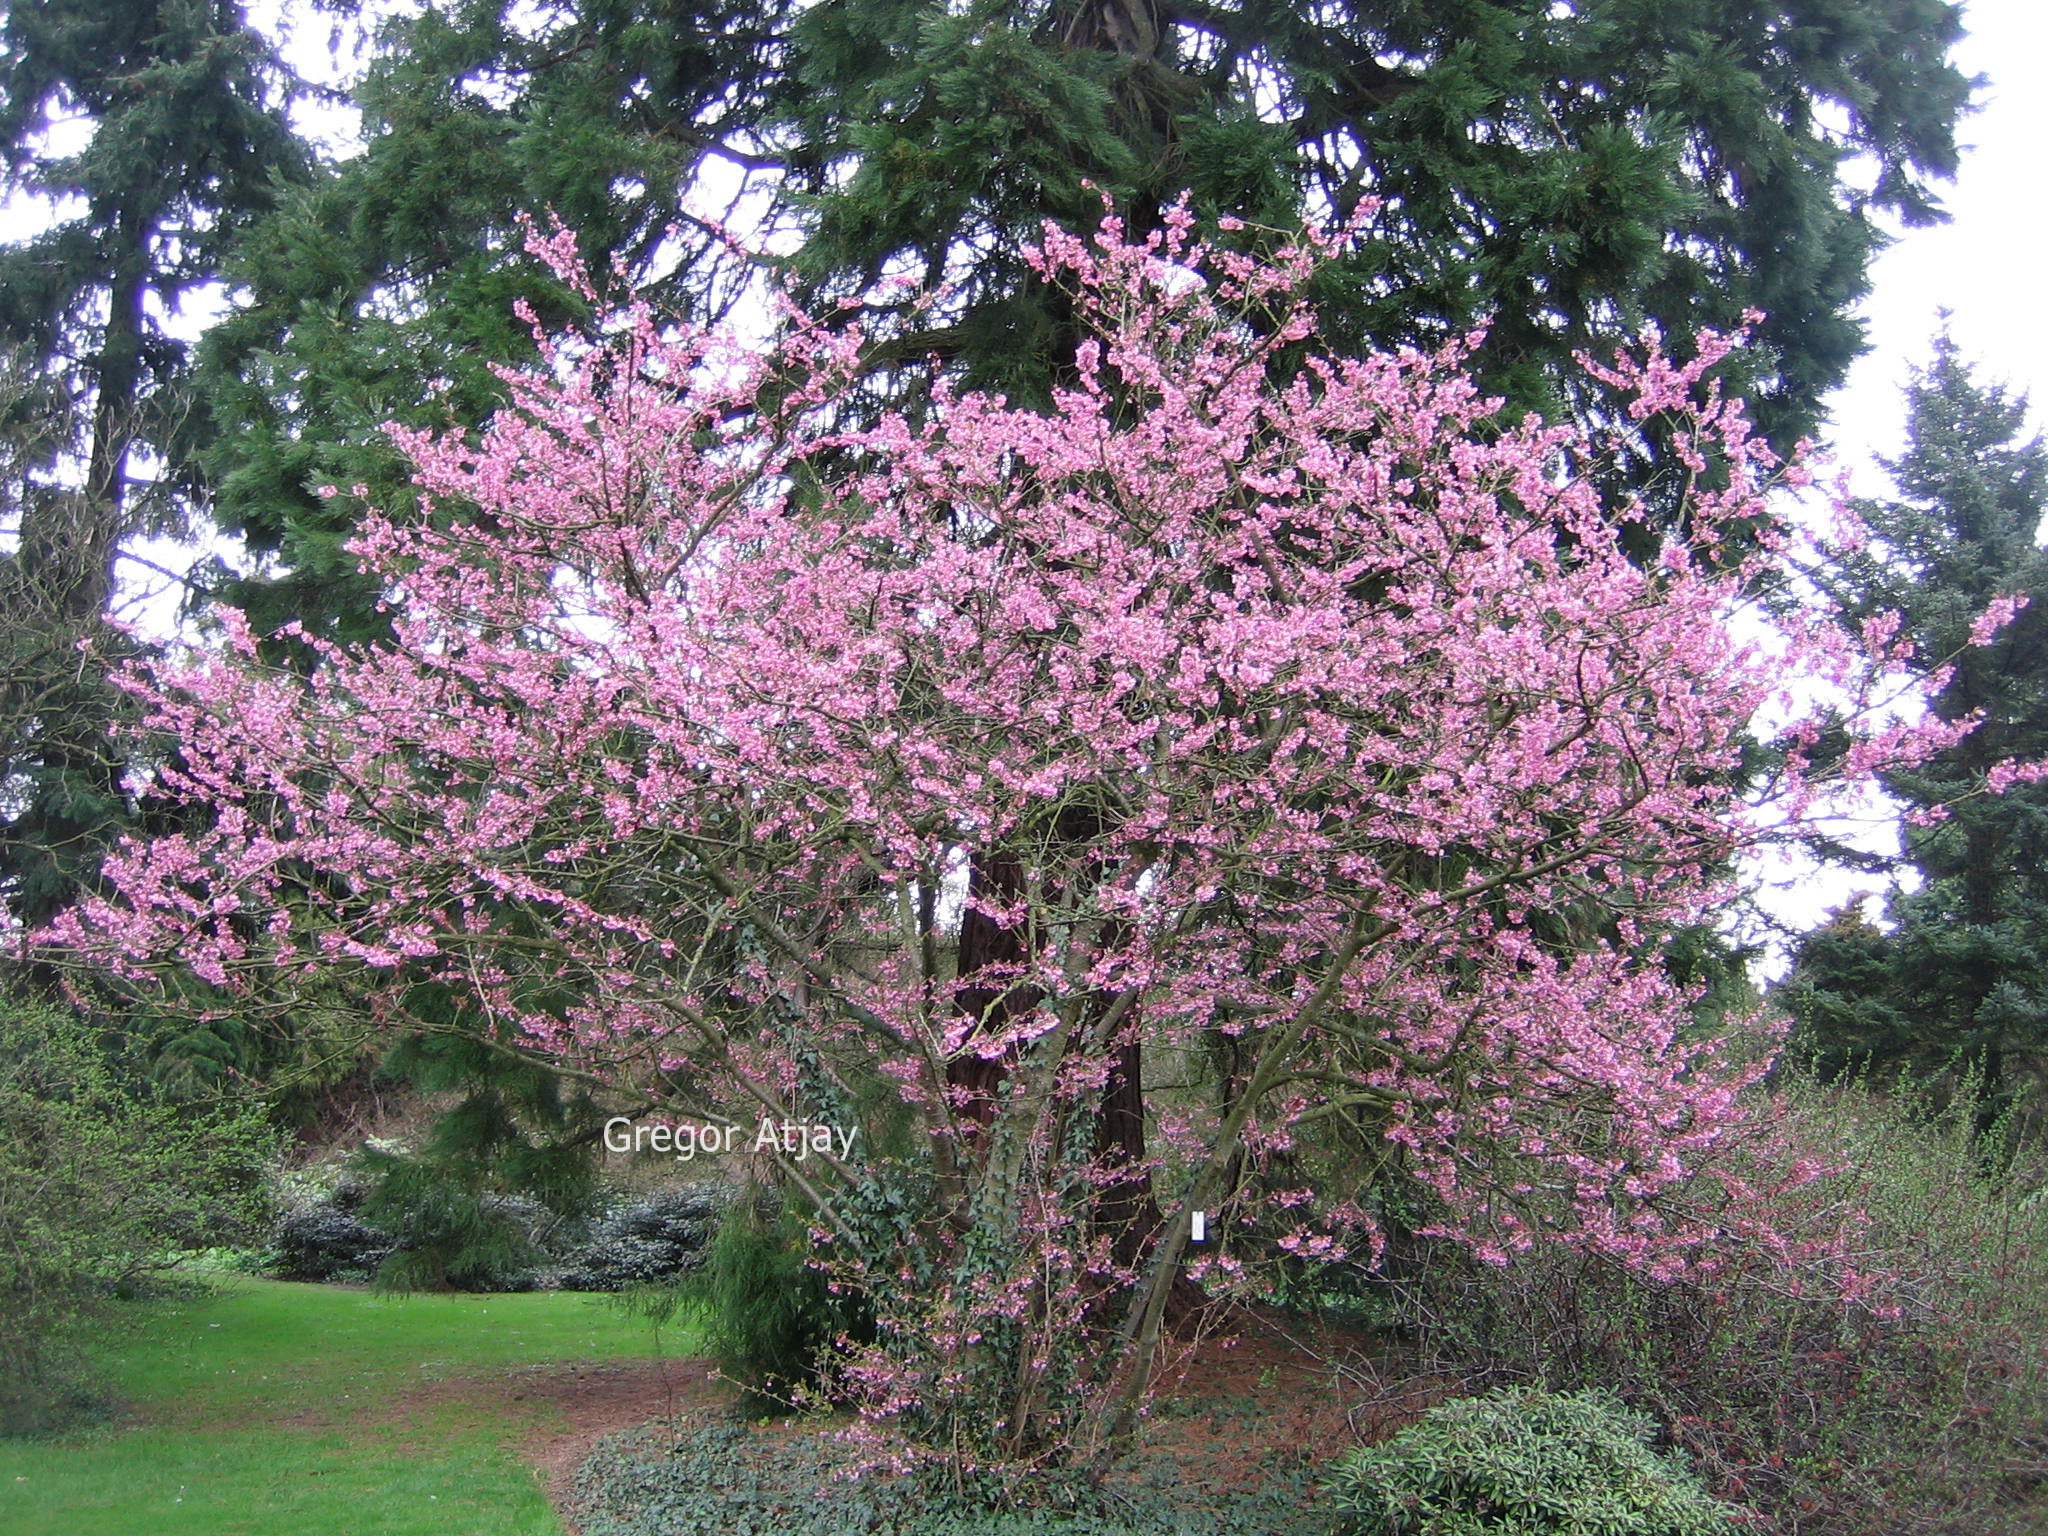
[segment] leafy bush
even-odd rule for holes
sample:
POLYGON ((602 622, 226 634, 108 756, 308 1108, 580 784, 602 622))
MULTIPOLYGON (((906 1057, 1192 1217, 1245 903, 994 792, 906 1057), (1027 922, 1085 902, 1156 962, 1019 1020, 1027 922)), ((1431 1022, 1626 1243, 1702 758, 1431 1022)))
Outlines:
POLYGON ((860 1460, 856 1448, 822 1434, 772 1434, 732 1425, 712 1425, 673 1439, 649 1429, 605 1440, 577 1472, 574 1495, 583 1536, 1225 1536, 1312 1536, 1329 1525, 1302 1507, 1310 1494, 1302 1476, 1231 1494, 1213 1509, 1182 1508, 1172 1487, 1098 1487, 1076 1476, 1042 1473, 1015 1480, 962 1478, 944 1467, 847 1477, 860 1460))
POLYGON ((270 1152, 270 1139, 254 1109, 223 1108, 209 1113, 166 1101, 144 1083, 126 1079, 106 1038, 65 1012, 0 996, 0 1435, 56 1429, 92 1410, 98 1399, 85 1364, 85 1341, 109 1316, 109 1302, 136 1291, 179 1250, 241 1239, 260 1202, 260 1171, 270 1152))
POLYGON ((366 1224, 330 1203, 289 1210, 280 1216, 272 1231, 270 1272, 280 1279, 311 1282, 368 1281, 395 1246, 389 1234, 366 1224))
POLYGON ((556 1281, 562 1289, 614 1292, 672 1281, 699 1265, 733 1196, 729 1186, 713 1185, 658 1192, 612 1208, 590 1223, 585 1239, 563 1251, 556 1281))
POLYGON ((844 1335, 865 1341, 873 1335, 871 1321, 855 1297, 834 1289, 823 1271, 811 1263, 807 1228, 771 1196, 729 1200, 709 1245, 693 1264, 666 1284, 630 1288, 622 1298, 627 1306, 660 1324, 679 1311, 702 1326, 706 1349, 725 1376, 743 1387, 748 1410, 773 1413, 813 1397, 830 1347, 844 1335))
POLYGON ((1590 1393, 1556 1395, 1528 1389, 1510 1389, 1490 1396, 1456 1399, 1433 1408, 1416 1424, 1387 1441, 1349 1454, 1326 1484, 1357 1536, 1715 1536, 1728 1531, 1734 1511, 1710 1497, 1689 1470, 1651 1448, 1656 1424, 1607 1397, 1590 1393))
POLYGON ((1501 1267, 1461 1261, 1446 1247, 1398 1299, 1437 1368, 1567 1389, 1602 1388, 1641 1405, 1668 1426, 1714 1493, 1760 1509, 1791 1536, 1860 1536, 1903 1529, 1957 1534, 2048 1529, 2042 1472, 2048 1458, 2048 1208, 2039 1156, 2015 1144, 2009 1118, 1981 1133, 1971 1095, 1909 1091, 1882 1096, 1791 1079, 1773 1106, 1785 1133, 1784 1160, 1825 1160, 1835 1172, 1792 1190, 1762 1180, 1763 1200, 1742 1208, 1722 1199, 1724 1221, 1762 1220, 1786 1233, 1840 1230, 1843 1211, 1857 1212, 1853 1250, 1814 1244, 1793 1268, 1768 1251, 1731 1249, 1717 1270, 1663 1283, 1565 1249, 1537 1250, 1501 1267))

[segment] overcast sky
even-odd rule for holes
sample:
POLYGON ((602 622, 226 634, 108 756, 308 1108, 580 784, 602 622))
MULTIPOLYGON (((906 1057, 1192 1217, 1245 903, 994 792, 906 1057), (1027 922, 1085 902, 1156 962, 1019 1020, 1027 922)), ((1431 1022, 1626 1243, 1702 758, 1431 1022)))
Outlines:
MULTIPOLYGON (((1951 329, 1965 358, 1978 362, 1985 381, 2003 380, 2048 404, 2048 263, 2042 259, 2048 228, 2048 0, 1971 0, 1965 11, 1970 34, 1956 54, 1964 72, 1989 77, 1978 98, 1983 109, 1963 123, 1959 136, 1967 148, 1957 183, 1942 190, 1953 221, 1941 227, 1908 231, 1875 263, 1873 293, 1864 308, 1875 350, 1859 362, 1846 388, 1834 398, 1835 438, 1857 489, 1881 494, 1885 486, 1864 468, 1872 452, 1894 454, 1903 439, 1903 403, 1900 393, 1911 365, 1924 363, 1943 308, 1953 311, 1951 329)), ((2031 419, 2038 430, 2048 419, 2038 404, 2031 419)))

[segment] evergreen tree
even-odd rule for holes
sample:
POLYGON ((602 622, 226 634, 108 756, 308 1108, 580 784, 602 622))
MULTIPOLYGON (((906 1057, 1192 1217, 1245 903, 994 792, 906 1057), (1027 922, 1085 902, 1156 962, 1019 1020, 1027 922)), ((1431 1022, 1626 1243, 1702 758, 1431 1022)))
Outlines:
POLYGON ((1040 388, 1057 330, 1025 288, 1017 249, 1045 217, 1087 228, 1108 191, 1141 233, 1183 187, 1201 210, 1292 228, 1304 207, 1343 217, 1368 195, 1381 199, 1362 255, 1323 313, 1326 339, 1345 346, 1433 345, 1491 322, 1482 376, 1528 405, 1583 405, 1566 381, 1572 351, 1654 324, 1675 339, 1761 309, 1763 351, 1737 383, 1772 439, 1786 445, 1817 423, 1817 404, 1861 347, 1853 306, 1878 239, 1865 215, 1880 208, 1915 223, 1937 216, 1922 177, 1953 171, 1952 124, 1968 87, 1945 61, 1960 28, 1954 5, 1830 0, 1739 6, 1630 0, 1376 0, 1320 8, 1253 0, 1089 0, 948 7, 914 0, 806 9, 792 33, 801 92, 782 131, 805 149, 791 171, 817 215, 799 265, 828 285, 856 292, 889 272, 964 282, 964 302, 932 341, 963 355, 971 375, 1011 390, 1040 388), (1855 186, 1842 162, 1861 152, 1875 161, 1872 184, 1855 186))
POLYGON ((206 338, 207 397, 236 430, 213 448, 217 521, 259 557, 258 573, 224 581, 223 590, 265 631, 293 618, 316 630, 359 635, 378 628, 374 598, 342 544, 354 529, 347 512, 318 498, 319 485, 367 483, 380 505, 403 506, 409 474, 381 431, 394 418, 412 425, 483 421, 504 399, 495 367, 530 356, 531 327, 514 312, 522 300, 549 326, 577 314, 581 302, 524 255, 524 216, 559 218, 636 283, 696 305, 729 303, 750 274, 710 259, 725 243, 697 214, 695 192, 717 166, 746 177, 770 169, 743 141, 765 118, 788 7, 777 0, 583 0, 540 16, 505 0, 474 0, 386 18, 354 94, 367 148, 303 190, 241 245, 235 275, 250 301, 206 338))
POLYGON ((44 199, 51 216, 43 232, 0 250, 0 334, 28 387, 15 392, 18 454, 9 479, 20 540, 0 569, 9 622, 21 626, 9 644, 0 893, 23 920, 44 920, 92 878, 99 852, 124 818, 118 767, 105 744, 112 702, 79 644, 102 638, 118 546, 132 530, 175 526, 198 489, 196 452, 213 427, 204 401, 191 390, 187 349, 166 322, 220 274, 225 248, 269 206, 279 179, 303 174, 306 159, 283 114, 283 74, 231 0, 161 0, 116 4, 45 0, 9 7, 0 23, 0 147, 8 190, 44 199), (92 133, 76 153, 54 147, 53 124, 83 117, 92 133), (39 417, 43 431, 19 435, 39 417))
POLYGON ((1946 335, 1909 390, 1908 447, 1888 467, 1900 499, 1858 505, 1870 537, 1862 549, 1842 554, 1825 577, 1848 607, 1866 618, 1895 613, 1924 673, 1952 667, 1934 710, 1944 720, 1981 719, 1974 731, 1921 767, 1885 775, 1885 788, 1903 805, 1903 856, 1891 865, 1917 875, 1917 887, 1891 896, 1888 928, 1847 913, 1805 937, 1785 993, 1806 1044, 1824 1066, 1939 1067, 1961 1056, 1977 1065, 1994 1094, 2038 1076, 2048 1060, 2048 783, 2021 784, 2001 794, 1985 793, 1986 776, 2001 761, 2048 754, 2048 552, 2040 543, 2048 504, 2048 444, 2025 435, 2026 400, 1978 383, 1946 335), (1972 645, 1972 633, 1989 604, 2014 595, 2032 599, 1989 644, 1972 645))
MULTIPOLYGON (((347 510, 314 495, 319 483, 364 484, 387 507, 407 494, 402 466, 377 433, 384 420, 477 420, 501 398, 491 366, 530 345, 510 303, 523 292, 555 320, 570 302, 523 256, 515 212, 552 210, 634 282, 696 312, 725 306, 747 274, 704 217, 755 195, 808 298, 900 305, 879 280, 953 281, 955 295, 877 365, 946 358, 972 382, 1041 398, 1076 337, 1059 297, 1027 284, 1019 250, 1046 219, 1092 228, 1106 194, 1140 233, 1186 188, 1197 210, 1281 230, 1379 198, 1360 251, 1323 295, 1324 340, 1339 349, 1435 344, 1491 321, 1479 375, 1520 405, 1598 413, 1571 355, 1653 324, 1680 344, 1701 326, 1732 328, 1751 307, 1768 316, 1728 377, 1780 448, 1811 432, 1862 340, 1854 315, 1883 214, 1912 225, 1940 217, 1928 178, 1950 174, 1969 84, 1946 61, 1960 17, 1950 0, 1580 0, 1378 0, 1311 8, 1259 0, 1040 0, 960 5, 931 0, 582 0, 537 14, 502 0, 464 0, 391 21, 361 91, 369 149, 291 205, 243 253, 252 305, 214 337, 211 392, 236 429, 216 450, 222 522, 272 559, 262 582, 235 591, 257 617, 350 628, 372 620, 345 539, 347 510)), ((1627 475, 1666 505, 1676 488, 1639 460, 1627 475)))

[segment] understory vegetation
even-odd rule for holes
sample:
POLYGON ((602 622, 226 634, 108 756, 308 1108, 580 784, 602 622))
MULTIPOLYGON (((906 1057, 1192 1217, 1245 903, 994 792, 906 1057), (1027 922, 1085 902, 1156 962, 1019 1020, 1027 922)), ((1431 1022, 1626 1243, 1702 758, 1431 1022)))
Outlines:
POLYGON ((1776 1093, 1789 1159, 1819 1158, 1829 1171, 1816 1182, 1769 1191, 1768 1211, 1692 1190, 1731 1229, 1766 1220, 1792 1233, 1834 1233, 1848 1212, 1848 1237, 1814 1245, 1790 1266, 1760 1252, 1682 1281, 1656 1282, 1597 1257, 1550 1247, 1495 1268, 1439 1251, 1383 1302, 1424 1347, 1427 1367, 1467 1380, 1610 1392, 1651 1418, 1717 1494, 1765 1514, 1785 1533, 1953 1532, 1957 1536, 2048 1530, 2048 1164, 2039 1145, 2016 1138, 2017 1106, 1982 1128, 1972 1079, 1875 1092, 1789 1074, 1776 1093), (1865 1277, 1851 1297, 1842 1282, 1849 1273, 1865 1277))
POLYGON ((437 1185, 378 1184, 363 1176, 363 1163, 345 1160, 283 1178, 267 1243, 248 1257, 251 1268, 276 1278, 297 1281, 369 1283, 389 1291, 438 1290, 505 1292, 548 1290, 619 1292, 662 1286, 699 1265, 738 1191, 724 1181, 645 1191, 595 1189, 575 1205, 559 1210, 518 1195, 472 1189, 449 1196, 437 1185))
MULTIPOLYGON (((1796 1536, 1939 1532, 1960 1536, 2048 1531, 2048 1163, 2039 1145, 2020 1139, 2017 1105, 1984 1122, 1980 1084, 1969 1074, 1876 1092, 1864 1085, 1826 1085, 1789 1068, 1772 1091, 1787 1165, 1765 1211, 1698 1187, 1688 1193, 1734 1231, 1768 1226, 1808 1243, 1795 1259, 1736 1243, 1715 1272, 1655 1281, 1610 1260, 1553 1246, 1490 1265, 1447 1242, 1413 1238, 1370 1275, 1355 1266, 1303 1266, 1276 1298, 1282 1308, 1342 1319, 1362 1348, 1402 1359, 1424 1402, 1449 1392, 1402 1447, 1348 1459, 1344 1442, 1313 1447, 1333 1490, 1318 1498, 1295 1468, 1247 1486, 1243 1506, 1214 1501, 1197 1509, 1089 1495, 1060 1474, 951 1487, 935 1466, 842 1491, 830 1469, 876 1462, 798 1431, 769 1442, 734 1440, 724 1431, 620 1439, 591 1458, 579 1484, 589 1531, 618 1536, 714 1530, 719 1512, 761 1518, 769 1530, 952 1533, 997 1510, 1021 1529, 1097 1534, 1308 1528, 1309 1512, 1376 1536, 1444 1536, 1468 1530, 1568 1533, 1766 1529, 1796 1536), (1628 1525, 1609 1494, 1624 1463, 1665 1489, 1640 1506, 1667 1508, 1667 1524, 1628 1525), (1370 1489, 1418 1494, 1414 1521, 1372 1524, 1370 1489), (1490 1478, 1518 1487, 1547 1516, 1488 1514, 1490 1478), (1807 1158, 1825 1163, 1819 1179, 1788 1177, 1807 1158)), ((705 1283, 711 1266, 695 1274, 689 1298, 734 1379, 789 1383, 788 1358, 761 1349, 829 1336, 845 1305, 799 1285, 758 1307, 759 1290, 705 1283)), ((727 1274, 768 1273, 795 1260, 748 1222, 727 1274)))
POLYGON ((1714 1536, 1728 1529, 1735 1511, 1709 1497, 1688 1468, 1653 1449, 1655 1422, 1598 1393, 1557 1394, 1511 1389, 1499 1393, 1453 1400, 1427 1412, 1420 1422, 1383 1443, 1344 1456, 1327 1485, 1350 1536, 1714 1536))
POLYGON ((119 1315, 118 1301, 150 1289, 180 1250, 247 1241, 256 1226, 262 1174, 275 1142, 254 1105, 204 1111, 137 1091, 120 1063, 118 1042, 67 1013, 0 994, 0 1437, 44 1432, 105 1413, 108 1400, 84 1361, 84 1343, 119 1315))
MULTIPOLYGON (((1298 1265, 1275 1311, 1336 1315, 1380 1382, 1333 1375, 1371 1432, 1274 1450, 1268 1464, 1224 1486, 1189 1490, 1166 1463, 1139 1454, 1105 1483, 1078 1466, 967 1470, 920 1456, 893 1466, 886 1439, 844 1440, 845 1419, 798 1417, 768 1431, 714 1405, 602 1443, 577 1474, 575 1504, 587 1536, 678 1536, 738 1529, 901 1536, 1027 1531, 1054 1536, 1182 1536, 1337 1529, 1394 1536, 1516 1529, 1489 1488, 1515 1486, 1531 1534, 1607 1533, 1620 1464, 1669 1483, 1670 1532, 1757 1528, 1797 1536, 2048 1531, 2048 1169, 2017 1105, 1986 1122, 1969 1075, 1912 1086, 1824 1085, 1788 1069, 1773 1089, 1787 1163, 1818 1157, 1826 1171, 1769 1189, 1767 1211, 1689 1191, 1716 1220, 1826 1237, 1792 1262, 1734 1246, 1718 1271, 1660 1281, 1556 1245, 1490 1265, 1441 1240, 1407 1236, 1371 1274, 1351 1264, 1298 1265), (1413 1495, 1410 1523, 1370 1513, 1413 1495)), ((220 1519, 278 1457, 318 1477, 338 1447, 209 1427, 306 1409, 338 1429, 434 1381, 541 1360, 652 1352, 662 1339, 703 1353, 752 1419, 830 1387, 819 1368, 870 1324, 806 1262, 803 1229, 765 1202, 688 1189, 621 1199, 612 1241, 634 1221, 681 1214, 702 1230, 701 1257, 677 1273, 622 1286, 611 1299, 497 1294, 383 1300, 370 1291, 218 1277, 275 1259, 274 1248, 214 1249, 208 1269, 175 1271, 189 1295, 139 1302, 112 1279, 75 1295, 57 1325, 8 1331, 14 1380, 42 1393, 12 1398, 11 1431, 43 1431, 0 1455, 0 1521, 10 1532, 70 1529, 233 1530, 232 1523, 153 1526, 168 1479, 192 1476, 209 1491, 184 1495, 220 1519), (47 1433, 84 1401, 142 1412, 147 1424, 51 1439, 47 1433), (79 1323, 142 1322, 93 1354, 104 1387, 86 1393, 79 1323), (208 1272, 229 1289, 211 1300, 191 1289, 208 1272)), ((510 1487, 506 1442, 471 1426, 441 1436, 401 1486, 440 1487, 452 1468, 510 1487)), ((356 1530, 338 1510, 368 1487, 343 1479, 331 1516, 316 1501, 293 1531, 356 1530)), ((527 1507, 506 1530, 552 1530, 543 1505, 527 1507)), ((455 1530, 431 1517, 379 1529, 455 1530)), ((1231 1330, 1227 1313, 1189 1326, 1231 1330)))
POLYGON ((736 1530, 786 1536, 1243 1536, 1295 1536, 1331 1528, 1318 1509, 1312 1477, 1297 1469, 1279 1471, 1218 1501, 1192 1500, 1184 1490, 1137 1475, 1103 1486, 1078 1476, 961 1476, 931 1465, 904 1472, 866 1467, 858 1448, 816 1433, 769 1437, 732 1425, 712 1425, 676 1436, 651 1429, 609 1440, 581 1467, 576 1486, 576 1511, 585 1536, 724 1536, 736 1530))

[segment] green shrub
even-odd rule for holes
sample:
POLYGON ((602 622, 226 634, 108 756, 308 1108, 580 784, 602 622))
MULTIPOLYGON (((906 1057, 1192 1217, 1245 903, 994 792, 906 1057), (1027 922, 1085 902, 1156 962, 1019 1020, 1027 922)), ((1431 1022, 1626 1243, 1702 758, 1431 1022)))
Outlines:
POLYGON ((602 1292, 620 1292, 668 1284, 700 1264, 734 1197, 733 1188, 722 1183, 652 1192, 612 1206, 587 1224, 580 1240, 563 1247, 555 1280, 562 1289, 602 1292))
POLYGON ((268 1271, 274 1278, 308 1282, 369 1281, 395 1246, 388 1235, 361 1222, 329 1203, 286 1210, 280 1215, 270 1234, 268 1271))
POLYGON ((136 1293, 181 1250, 237 1241, 247 1235, 260 1199, 260 1175, 272 1141, 254 1107, 207 1110, 165 1101, 146 1083, 125 1078, 105 1037, 64 1012, 0 995, 0 1434, 43 1433, 92 1413, 100 1402, 86 1365, 86 1345, 116 1299, 136 1293))
MULTIPOLYGON (((1784 1083, 1771 1110, 1785 1135, 1785 1163, 1805 1155, 1835 1166, 1832 1175, 1789 1189, 1760 1176, 1766 1197, 1725 1210, 1729 1225, 1760 1218, 1797 1238, 1837 1229, 1844 1211, 1861 1213, 1850 1253, 1817 1247, 1794 1269, 1760 1248, 1732 1252, 1714 1274, 1659 1283, 1605 1260, 1557 1247, 1540 1248, 1500 1267, 1467 1261, 1445 1246, 1399 1297, 1403 1317, 1424 1348, 1423 1366, 1467 1377, 1612 1392, 1657 1416, 1715 1494, 1761 1511, 1789 1536, 1862 1536, 1902 1530, 1963 1533, 2048 1531, 2048 1461, 2048 1216, 2039 1151, 2015 1143, 2008 1118, 1981 1132, 1970 1095, 1825 1089, 1798 1077, 1784 1083)), ((1695 1188, 1702 1209, 1719 1196, 1695 1188)))
POLYGON ((701 1262, 673 1280, 620 1292, 621 1303, 660 1324, 678 1310, 702 1328, 705 1348, 723 1375, 742 1386, 748 1412, 774 1412, 813 1395, 833 1345, 843 1335, 866 1337, 872 1327, 856 1299, 834 1291, 823 1272, 811 1264, 808 1233, 802 1221, 771 1198, 741 1198, 730 1201, 701 1262))
POLYGON ((287 1171, 276 1178, 278 1211, 257 1269, 277 1279, 313 1282, 374 1282, 380 1289, 503 1292, 550 1290, 617 1292, 664 1285, 700 1263, 734 1192, 730 1184, 702 1184, 607 1199, 599 1189, 568 1210, 493 1188, 480 1167, 469 1180, 451 1176, 445 1160, 421 1158, 392 1143, 371 1143, 345 1162, 287 1171))
POLYGON ((1356 1536, 1722 1536, 1736 1512, 1708 1495, 1688 1469, 1653 1449, 1654 1421, 1599 1393, 1551 1394, 1529 1389, 1510 1389, 1487 1396, 1452 1400, 1428 1411, 1419 1422, 1382 1444, 1351 1452, 1325 1484, 1356 1536))
POLYGON ((378 1289, 395 1292, 426 1291, 514 1292, 537 1289, 534 1271, 547 1260, 518 1208, 481 1185, 481 1178, 452 1176, 445 1161, 371 1150, 360 1156, 376 1180, 361 1208, 362 1224, 373 1234, 387 1234, 390 1243, 373 1279, 378 1289))

